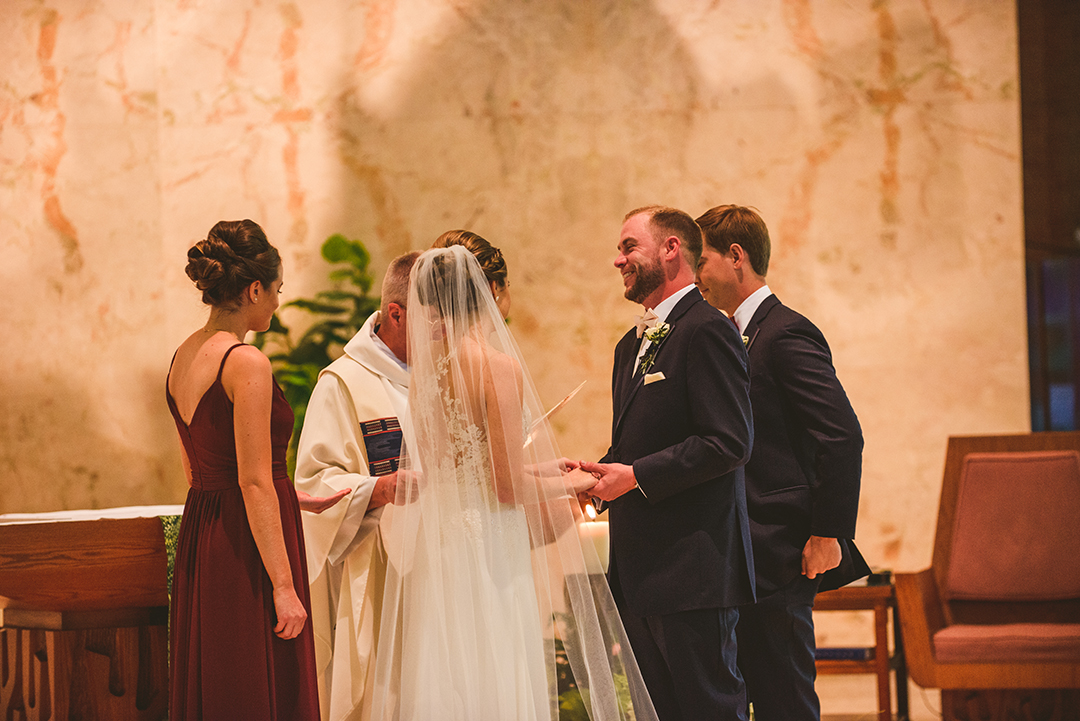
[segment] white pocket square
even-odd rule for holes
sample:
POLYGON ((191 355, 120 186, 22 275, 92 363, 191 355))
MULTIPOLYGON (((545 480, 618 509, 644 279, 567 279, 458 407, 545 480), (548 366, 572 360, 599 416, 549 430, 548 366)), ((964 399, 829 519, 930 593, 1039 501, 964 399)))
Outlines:
POLYGON ((644 385, 648 385, 652 383, 660 381, 665 380, 665 376, 662 371, 657 373, 647 374, 644 377, 644 385))

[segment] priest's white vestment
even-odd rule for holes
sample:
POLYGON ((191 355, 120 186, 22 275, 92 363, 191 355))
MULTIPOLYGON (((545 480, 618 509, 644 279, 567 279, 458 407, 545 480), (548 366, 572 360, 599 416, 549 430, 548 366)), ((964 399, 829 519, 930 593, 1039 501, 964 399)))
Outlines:
POLYGON ((386 555, 379 530, 382 508, 366 512, 377 477, 396 471, 401 442, 399 419, 406 412, 409 372, 374 333, 380 318, 376 311, 343 350, 345 354, 322 371, 307 408, 297 454, 296 487, 313 496, 329 496, 345 488, 354 489, 344 500, 320 514, 304 512, 303 519, 319 679, 322 721, 360 721, 369 717, 369 700, 365 691, 374 672, 374 648, 386 569, 386 555))

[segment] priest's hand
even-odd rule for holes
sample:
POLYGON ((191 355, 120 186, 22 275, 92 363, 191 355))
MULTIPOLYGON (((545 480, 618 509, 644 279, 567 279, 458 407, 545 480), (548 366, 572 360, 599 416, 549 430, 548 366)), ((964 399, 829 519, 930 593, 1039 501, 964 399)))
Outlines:
POLYGON ((305 492, 298 490, 296 492, 301 510, 319 514, 332 507, 350 493, 352 489, 345 489, 331 496, 323 497, 315 497, 310 495, 305 492))
POLYGON ((421 474, 414 471, 400 470, 388 475, 378 477, 369 502, 367 510, 370 511, 388 504, 402 504, 414 501, 419 497, 419 486, 422 479, 421 474))

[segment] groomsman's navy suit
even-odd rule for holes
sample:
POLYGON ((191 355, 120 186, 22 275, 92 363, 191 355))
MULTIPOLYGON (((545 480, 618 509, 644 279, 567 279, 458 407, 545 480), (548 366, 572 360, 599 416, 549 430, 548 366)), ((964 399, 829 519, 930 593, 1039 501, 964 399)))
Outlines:
POLYGON ((814 639, 811 612, 815 591, 839 587, 870 572, 853 543, 860 487, 863 440, 860 425, 833 367, 830 351, 824 336, 808 319, 783 305, 773 294, 763 300, 742 332, 748 344, 755 437, 753 452, 745 468, 758 597, 756 605, 741 608, 738 629, 738 660, 758 719, 763 721, 815 719, 821 715, 814 689, 814 639), (801 575, 801 553, 811 535, 839 538, 844 558, 839 567, 812 581, 801 575))
POLYGON ((611 447, 602 462, 632 463, 638 487, 609 503, 611 554, 609 580, 642 673, 661 721, 742 717, 745 695, 735 664, 734 627, 740 605, 754 602, 753 566, 743 470, 753 442, 746 352, 735 326, 706 302, 695 287, 674 306, 665 321, 672 327, 655 352, 655 363, 644 373, 634 369, 640 343, 633 328, 616 346, 613 375, 613 426, 611 447), (663 374, 663 379, 645 384, 645 374, 663 374), (716 678, 724 678, 718 694, 716 678))

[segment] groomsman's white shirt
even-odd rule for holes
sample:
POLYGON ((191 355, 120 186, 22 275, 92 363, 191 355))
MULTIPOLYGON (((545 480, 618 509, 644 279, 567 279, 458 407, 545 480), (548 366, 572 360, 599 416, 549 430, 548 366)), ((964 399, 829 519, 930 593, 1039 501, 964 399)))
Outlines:
POLYGON ((754 314, 762 302, 772 294, 768 286, 764 285, 745 299, 736 310, 732 317, 740 333, 744 332, 754 314))
POLYGON ((344 488, 353 488, 351 495, 321 514, 303 513, 322 715, 323 721, 350 721, 368 718, 366 690, 374 674, 375 628, 382 600, 375 590, 381 588, 386 569, 386 556, 378 530, 382 509, 366 512, 377 476, 369 471, 367 448, 361 423, 383 419, 400 419, 406 411, 409 377, 407 368, 375 334, 380 314, 374 313, 344 349, 344 355, 322 371, 307 408, 297 456, 296 487, 314 496, 329 496, 344 488))

